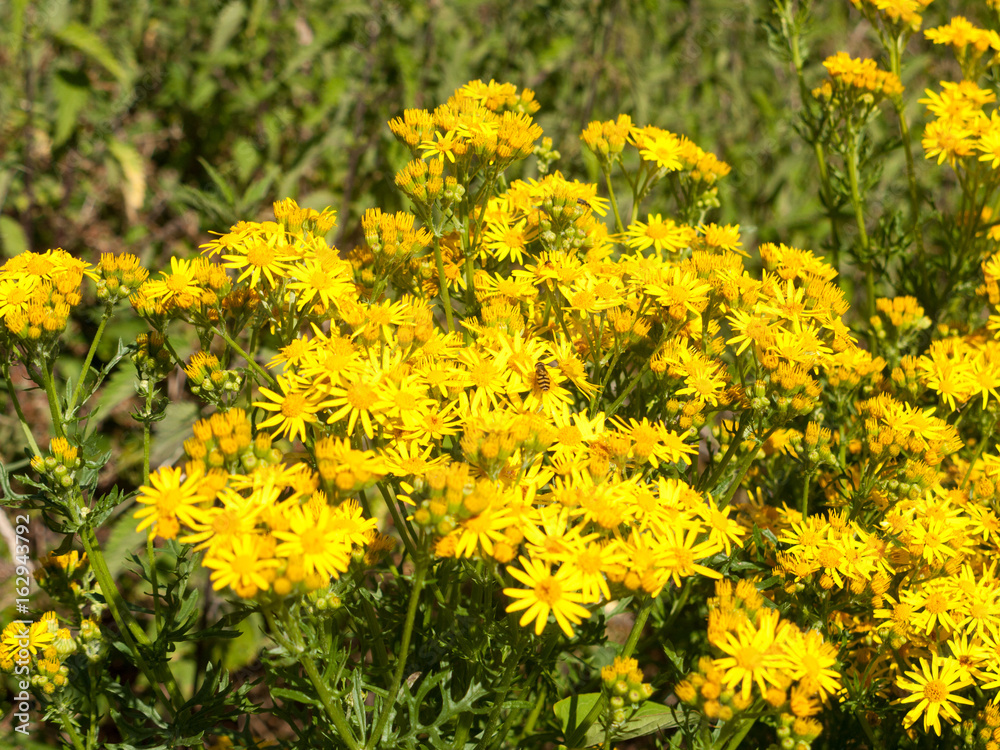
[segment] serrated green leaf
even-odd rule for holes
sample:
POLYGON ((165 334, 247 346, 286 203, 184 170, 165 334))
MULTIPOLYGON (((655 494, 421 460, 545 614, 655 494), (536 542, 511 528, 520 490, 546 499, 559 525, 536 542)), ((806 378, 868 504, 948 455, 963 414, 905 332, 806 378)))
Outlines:
POLYGON ((92 91, 88 77, 82 71, 63 69, 55 73, 52 80, 53 91, 57 104, 53 136, 53 146, 57 147, 63 144, 73 133, 80 113, 84 108, 90 99, 92 91))
POLYGON ((54 35, 57 40, 68 46, 75 48, 92 59, 103 67, 117 79, 121 85, 129 87, 132 75, 130 69, 120 62, 95 32, 78 22, 73 22, 55 31, 54 35))
POLYGON ((245 4, 238 0, 227 4, 221 11, 213 24, 214 29, 209 47, 209 56, 214 57, 222 51, 239 31, 246 17, 247 11, 245 4))
POLYGON ((0 217, 0 243, 4 256, 10 258, 29 250, 27 236, 19 222, 8 216, 4 215, 0 217))

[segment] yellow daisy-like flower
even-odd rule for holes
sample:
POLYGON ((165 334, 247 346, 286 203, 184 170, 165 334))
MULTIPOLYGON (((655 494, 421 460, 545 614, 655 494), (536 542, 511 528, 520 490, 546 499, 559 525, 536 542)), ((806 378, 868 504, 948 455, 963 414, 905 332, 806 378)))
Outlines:
POLYGON ((682 224, 678 224, 669 218, 664 220, 660 214, 649 214, 646 222, 633 222, 626 231, 628 245, 641 251, 653 246, 658 252, 665 249, 670 252, 677 252, 689 246, 697 235, 692 227, 682 224))
POLYGON ((193 472, 183 479, 183 469, 174 467, 164 467, 150 475, 150 486, 140 486, 137 501, 144 506, 135 512, 133 517, 141 521, 137 527, 137 532, 152 526, 157 535, 165 539, 173 539, 178 532, 181 524, 191 527, 203 520, 200 506, 205 498, 198 492, 202 476, 200 471, 193 472))
POLYGON ((261 428, 279 426, 274 435, 287 436, 291 441, 298 437, 305 442, 306 438, 305 424, 317 422, 316 413, 324 407, 321 394, 301 389, 297 379, 279 376, 277 380, 281 393, 262 387, 260 389, 261 394, 271 400, 254 402, 254 406, 276 413, 259 424, 261 428))
POLYGON ((260 590, 268 590, 272 577, 267 573, 280 565, 280 561, 269 556, 267 547, 272 545, 264 545, 260 536, 249 534, 232 538, 229 543, 214 549, 211 556, 205 558, 204 565, 213 570, 210 577, 213 583, 213 589, 218 590, 229 585, 241 597, 250 598, 260 590))
POLYGON ((567 565, 561 565, 553 576, 549 564, 531 560, 522 556, 518 558, 523 571, 514 566, 507 566, 508 574, 529 588, 504 588, 504 594, 516 600, 506 608, 507 612, 524 611, 518 624, 524 627, 534 619, 536 635, 541 635, 551 613, 567 638, 573 635, 572 625, 577 625, 590 616, 590 612, 580 604, 586 600, 581 592, 582 584, 579 570, 567 565))
POLYGON ((781 647, 784 631, 779 629, 779 613, 775 610, 764 609, 759 611, 756 626, 749 622, 743 623, 735 632, 725 631, 719 634, 713 644, 728 655, 713 662, 714 666, 725 671, 723 682, 730 687, 740 686, 740 692, 744 700, 750 698, 752 686, 757 685, 761 695, 766 694, 769 684, 780 688, 782 673, 790 664, 781 647))
POLYGON ((293 506, 288 513, 289 531, 274 531, 274 536, 281 541, 275 552, 282 557, 301 557, 303 566, 307 574, 315 573, 327 578, 336 578, 349 567, 352 545, 347 531, 353 531, 355 523, 345 524, 344 519, 329 506, 310 503, 304 506, 293 506))
POLYGON ((956 721, 960 720, 960 715, 954 704, 974 705, 972 700, 953 694, 958 690, 974 684, 955 659, 936 656, 930 661, 924 658, 920 659, 920 671, 912 670, 896 679, 896 686, 910 694, 900 699, 900 703, 917 703, 904 717, 903 726, 908 728, 923 714, 923 726, 926 731, 933 728, 937 735, 941 735, 940 717, 943 713, 946 719, 956 721))

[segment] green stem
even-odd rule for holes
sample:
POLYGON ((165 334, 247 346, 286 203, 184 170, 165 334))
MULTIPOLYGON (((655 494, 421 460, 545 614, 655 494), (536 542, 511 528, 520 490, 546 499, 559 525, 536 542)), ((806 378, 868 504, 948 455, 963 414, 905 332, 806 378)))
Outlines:
POLYGON ((605 415, 606 419, 610 419, 615 414, 622 404, 624 400, 639 383, 645 373, 649 368, 649 361, 647 360, 643 367, 633 380, 629 384, 626 388, 616 399, 607 410, 605 415))
MULTIPOLYGON (((146 551, 150 567, 150 580, 152 592, 154 613, 153 626, 154 640, 158 631, 161 620, 161 615, 154 541, 154 532, 151 527, 147 532, 146 551)), ((151 446, 151 424, 149 419, 153 401, 153 394, 152 385, 148 384, 146 390, 145 417, 143 424, 143 484, 149 486, 151 446)))
POLYGON ((92 569, 99 584, 108 607, 127 645, 135 658, 137 665, 143 673, 153 690, 159 693, 157 686, 165 685, 170 697, 169 707, 174 710, 184 702, 174 678, 167 664, 162 664, 154 671, 147 662, 144 653, 151 645, 147 635, 132 615, 109 570, 93 529, 85 526, 80 531, 81 540, 92 569))
POLYGON ((726 750, 736 750, 752 727, 756 724, 756 717, 744 718, 740 723, 740 727, 729 739, 726 745, 726 750))
POLYGON ((970 461, 960 489, 964 490, 969 482, 973 468, 983 453, 987 443, 985 436, 992 435, 996 424, 996 418, 992 418, 988 423, 988 429, 984 430, 983 435, 983 439, 981 439, 974 456, 970 461))
MULTIPOLYGON (((281 617, 287 633, 291 635, 291 645, 315 689, 327 715, 336 729, 340 739, 352 750, 359 750, 359 745, 340 705, 317 666, 308 649, 300 627, 286 607, 282 607, 281 617)), ((274 627, 272 619, 268 616, 275 636, 280 637, 274 627)))
POLYGON ((397 663, 390 687, 386 695, 386 701, 366 746, 366 750, 373 750, 381 735, 396 701, 406 665, 419 600, 430 561, 426 554, 420 554, 414 558, 415 567, 410 596, 400 647, 396 656, 397 663))
POLYGON ((616 224, 616 231, 623 234, 625 230, 621 218, 617 202, 612 185, 610 166, 602 166, 602 168, 609 194, 610 202, 614 213, 616 224))
POLYGON ((113 303, 108 303, 105 307, 104 313, 83 364, 80 374, 79 379, 71 399, 67 407, 67 413, 72 414, 82 393, 83 388, 89 369, 102 338, 107 323, 110 319, 114 307, 113 303))
POLYGON ((63 416, 55 389, 53 372, 48 361, 42 363, 41 371, 43 382, 49 405, 53 426, 53 430, 57 437, 65 437, 63 416))
POLYGON ((65 709, 60 704, 59 713, 60 723, 63 729, 69 736, 75 750, 85 750, 84 746, 65 709))
POLYGON ((532 733, 545 703, 545 699, 547 695, 546 685, 542 685, 534 706, 525 723, 521 736, 526 737, 532 733))
MULTIPOLYGON (((900 133, 906 159, 914 235, 919 253, 924 255, 924 243, 920 219, 920 206, 919 191, 916 179, 915 163, 913 156, 912 139, 906 117, 903 99, 901 95, 892 101, 899 120, 900 133)), ((901 54, 906 42, 905 38, 901 36, 888 45, 890 71, 901 79, 901 54)))
POLYGON ((448 330, 449 333, 454 332, 453 312, 447 280, 444 270, 443 259, 440 243, 440 238, 434 236, 434 252, 438 275, 440 291, 444 304, 448 330))
POLYGON ((803 519, 807 518, 808 514, 809 494, 810 481, 812 473, 811 471, 807 470, 803 485, 800 502, 800 511, 803 519))
MULTIPOLYGON (((495 738, 491 737, 507 698, 514 675, 521 663, 519 658, 520 638, 523 629, 517 624, 514 616, 509 616, 508 620, 514 634, 514 640, 510 654, 505 665, 500 687, 494 696, 493 703, 486 726, 477 745, 476 750, 493 747, 506 736, 507 732, 503 729, 497 733, 495 738)), ((508 722, 513 721, 514 713, 509 712, 505 725, 509 731, 508 722)))
POLYGON ((24 414, 15 390, 9 371, 9 365, 4 364, 3 373, 8 394, 18 416, 21 428, 29 445, 35 456, 41 457, 41 452, 28 425, 28 421, 24 414))
POLYGON ((866 311, 869 316, 875 314, 875 295, 874 276, 872 272, 870 240, 866 231, 864 212, 860 193, 858 171, 857 137, 852 137, 848 148, 847 163, 852 204, 858 229, 862 252, 861 257, 861 265, 865 274, 867 303, 866 311))
POLYGON ((276 381, 270 374, 254 361, 251 355, 242 349, 225 330, 216 327, 211 330, 218 335, 240 356, 247 362, 249 367, 266 382, 273 386, 277 385, 276 381))
MULTIPOLYGON (((629 658, 636 648, 639 638, 656 600, 649 598, 642 606, 637 614, 628 638, 622 649, 620 656, 624 658, 629 658)), ((567 740, 566 745, 573 748, 578 745, 589 728, 603 712, 606 700, 603 691, 591 709, 567 740)))

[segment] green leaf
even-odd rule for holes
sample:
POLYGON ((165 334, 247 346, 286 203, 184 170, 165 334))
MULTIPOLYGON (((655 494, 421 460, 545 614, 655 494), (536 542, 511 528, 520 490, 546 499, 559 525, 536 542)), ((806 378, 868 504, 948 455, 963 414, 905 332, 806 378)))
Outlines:
POLYGON ((132 77, 131 70, 119 61, 94 31, 79 23, 71 23, 53 33, 56 39, 66 45, 75 48, 92 59, 103 67, 117 79, 121 85, 129 87, 132 77))
POLYGON ((232 188, 220 172, 213 167, 210 163, 203 158, 199 158, 199 161, 205 169, 211 179, 222 194, 229 206, 235 205, 235 194, 232 188))
MULTIPOLYGON (((664 705, 645 701, 639 708, 626 722, 623 727, 615 731, 613 735, 616 741, 626 740, 651 734, 662 729, 676 728, 679 724, 672 709, 664 705)), ((601 735, 597 742, 603 741, 603 729, 601 735)), ((590 731, 586 737, 590 739, 590 731)))
POLYGON ((209 57, 215 57, 224 49, 239 31, 246 17, 247 10, 245 4, 238 0, 226 5, 219 14, 214 24, 214 30, 209 47, 209 57))
POLYGON ((586 717, 593 707, 602 697, 602 693, 587 693, 569 697, 558 702, 552 707, 561 724, 564 733, 568 734, 575 730, 582 719, 586 717))
POLYGON ((57 107, 54 125, 53 142, 54 148, 62 145, 73 133, 80 113, 89 101, 92 92, 88 78, 83 71, 64 69, 56 72, 52 79, 53 93, 57 102, 57 107))
MULTIPOLYGON (((613 739, 617 741, 631 739, 651 734, 662 729, 673 728, 679 726, 672 709, 660 704, 646 702, 619 728, 612 733, 613 739)), ((601 693, 588 693, 564 699, 555 704, 554 710, 562 725, 564 734, 568 737, 576 733, 580 723, 589 713, 593 707, 601 698, 601 693)), ((584 736, 577 744, 583 747, 602 744, 605 738, 605 728, 598 722, 594 722, 587 730, 584 736)))
POLYGON ((3 215, 0 218, 0 243, 4 256, 10 258, 23 252, 26 252, 29 248, 27 237, 19 222, 9 216, 3 215))
POLYGON ((319 707, 320 704, 316 696, 311 696, 303 692, 293 689, 273 687, 270 691, 272 697, 277 699, 294 701, 319 707))

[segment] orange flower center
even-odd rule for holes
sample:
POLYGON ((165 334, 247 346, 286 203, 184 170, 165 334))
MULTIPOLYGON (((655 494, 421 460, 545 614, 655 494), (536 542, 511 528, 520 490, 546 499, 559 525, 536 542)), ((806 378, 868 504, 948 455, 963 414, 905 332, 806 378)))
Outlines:
POLYGON ((290 393, 286 395, 281 407, 281 412, 284 417, 292 419, 301 416, 305 410, 305 406, 306 402, 304 394, 298 393, 290 393))
POLYGON ((547 576, 536 584, 534 591, 538 600, 551 606, 562 600, 563 596, 562 588, 559 582, 552 576, 547 576))

